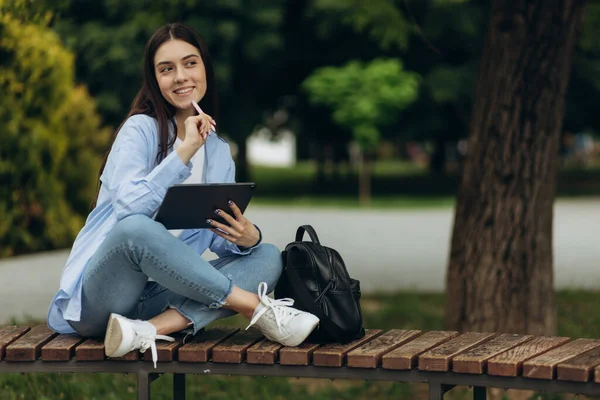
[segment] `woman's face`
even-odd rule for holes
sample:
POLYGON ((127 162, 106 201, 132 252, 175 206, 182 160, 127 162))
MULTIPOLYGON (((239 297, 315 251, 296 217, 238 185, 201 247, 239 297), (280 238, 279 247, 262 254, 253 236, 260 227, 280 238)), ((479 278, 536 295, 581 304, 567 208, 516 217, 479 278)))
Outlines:
POLYGON ((205 69, 202 59, 197 48, 190 44, 182 40, 171 40, 162 44, 158 49, 154 58, 155 75, 161 92, 166 101, 176 108, 178 114, 182 112, 188 112, 191 116, 194 112, 191 100, 199 102, 205 94, 207 89, 205 69))

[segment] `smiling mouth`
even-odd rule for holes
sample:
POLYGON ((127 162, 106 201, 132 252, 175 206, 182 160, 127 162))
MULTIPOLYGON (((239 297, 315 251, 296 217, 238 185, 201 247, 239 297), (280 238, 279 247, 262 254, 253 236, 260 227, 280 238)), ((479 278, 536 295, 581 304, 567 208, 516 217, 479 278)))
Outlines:
POLYGON ((180 89, 174 91, 175 94, 183 95, 188 94, 195 88, 193 87, 189 87, 180 89))

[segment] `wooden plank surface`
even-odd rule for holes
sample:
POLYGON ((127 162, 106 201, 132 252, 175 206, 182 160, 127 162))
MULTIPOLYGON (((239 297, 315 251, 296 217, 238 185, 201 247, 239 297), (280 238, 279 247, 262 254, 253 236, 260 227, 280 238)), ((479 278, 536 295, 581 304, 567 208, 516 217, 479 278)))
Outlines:
POLYGON ((41 352, 41 359, 44 361, 67 361, 74 357, 76 346, 83 342, 86 339, 76 334, 61 334, 42 347, 41 352))
POLYGON ((4 359, 5 353, 5 348, 10 344, 28 332, 32 328, 28 327, 9 326, 5 327, 0 327, 0 361, 4 359))
POLYGON ((600 347, 598 347, 557 365, 557 379, 562 380, 580 382, 587 382, 593 379, 593 374, 594 368, 600 364, 600 347))
POLYGON ((35 361, 39 358, 42 346, 44 345, 58 335, 45 325, 40 325, 33 328, 18 339, 6 347, 6 361, 35 361))
POLYGON ((249 348, 247 351, 247 362, 251 364, 275 364, 278 359, 279 350, 283 347, 280 343, 273 342, 267 339, 263 339, 249 348))
POLYGON ((258 329, 252 328, 251 329, 238 332, 221 343, 216 346, 213 350, 213 362, 220 363, 234 363, 239 364, 246 360, 246 354, 248 349, 263 338, 263 336, 258 329))
POLYGON ((418 366, 419 370, 428 371, 446 372, 450 370, 452 366, 452 358, 492 339, 496 335, 493 333, 467 332, 456 337, 445 343, 426 352, 419 356, 418 366))
MULTIPOLYGON (((182 346, 185 335, 178 334, 176 335, 169 335, 175 339, 175 342, 171 342, 160 340, 156 341, 157 353, 157 362, 171 362, 177 360, 177 349, 182 346)), ((151 349, 147 349, 143 354, 143 360, 149 362, 153 362, 152 357, 151 349)))
POLYGON ((383 334, 361 346, 351 351, 347 355, 347 364, 349 367, 366 368, 376 368, 380 365, 382 356, 386 353, 412 340, 421 334, 421 330, 402 330, 394 329, 383 334))
POLYGON ((536 337, 532 340, 515 347, 488 360, 487 365, 487 375, 516 377, 521 375, 523 363, 528 360, 567 343, 570 339, 566 337, 547 336, 549 337, 536 337))
POLYGON ((137 361, 141 358, 141 354, 139 350, 133 350, 120 357, 110 357, 110 360, 117 361, 127 361, 125 362, 137 361))
POLYGON ((417 367, 418 361, 418 356, 427 351, 450 340, 460 334, 455 331, 430 331, 386 354, 382 358, 382 366, 384 369, 405 370, 409 370, 417 367))
POLYGON ((594 382, 596 383, 600 383, 600 366, 594 369, 594 382))
POLYGON ((103 341, 98 340, 94 339, 88 339, 84 342, 76 347, 75 353, 75 357, 76 361, 101 361, 105 359, 105 353, 103 341))
POLYGON ((312 362, 312 358, 314 351, 321 347, 319 344, 307 343, 303 343, 296 347, 283 347, 279 352, 279 363, 282 365, 308 365, 312 362))
POLYGON ((208 362, 212 357, 213 348, 240 330, 238 328, 224 327, 213 327, 199 333, 191 340, 178 349, 177 356, 179 362, 208 362))
POLYGON ((600 340, 588 339, 577 339, 575 340, 529 360, 523 363, 523 376, 530 378, 543 379, 554 379, 556 371, 556 366, 561 363, 588 351, 600 346, 600 340))
POLYGON ((482 374, 486 371, 487 361, 495 356, 521 344, 528 342, 535 337, 531 335, 503 334, 485 343, 457 356, 452 359, 453 371, 459 373, 482 374))
POLYGON ((336 367, 340 367, 344 365, 347 353, 375 338, 382 334, 382 330, 371 329, 373 330, 367 330, 364 337, 345 344, 329 344, 321 347, 313 352, 313 365, 317 366, 336 367))

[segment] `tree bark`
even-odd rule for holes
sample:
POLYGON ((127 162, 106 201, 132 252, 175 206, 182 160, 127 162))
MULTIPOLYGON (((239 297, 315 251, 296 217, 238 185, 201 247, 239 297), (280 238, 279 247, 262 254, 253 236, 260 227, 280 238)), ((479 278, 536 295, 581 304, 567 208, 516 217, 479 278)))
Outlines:
POLYGON ((370 205, 371 201, 371 188, 372 162, 370 154, 365 150, 361 150, 361 154, 359 164, 358 172, 359 186, 359 206, 366 206, 370 205))
POLYGON ((451 329, 538 334, 554 334, 556 330, 556 312, 553 282, 553 204, 555 196, 558 148, 564 109, 564 100, 576 41, 586 0, 495 0, 492 5, 490 22, 482 56, 470 129, 468 153, 459 190, 447 277, 446 326, 451 329))

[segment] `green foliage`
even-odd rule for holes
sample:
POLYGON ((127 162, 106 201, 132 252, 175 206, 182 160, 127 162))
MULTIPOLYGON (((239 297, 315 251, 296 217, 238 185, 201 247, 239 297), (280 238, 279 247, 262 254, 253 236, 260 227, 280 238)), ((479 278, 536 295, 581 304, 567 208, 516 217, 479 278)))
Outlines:
POLYGON ((372 0, 368 1, 358 0, 316 0, 314 7, 319 12, 328 14, 330 18, 335 18, 339 19, 344 23, 351 26, 359 33, 367 33, 374 39, 379 42, 383 49, 388 49, 394 47, 401 49, 406 49, 411 31, 411 26, 400 10, 395 1, 385 0, 372 0))
POLYGON ((99 165, 99 148, 106 149, 109 132, 100 130, 94 104, 83 88, 75 88, 73 82, 73 54, 63 48, 57 35, 45 26, 43 19, 32 18, 32 22, 27 22, 21 7, 17 19, 9 10, 0 15, 0 93, 0 165, 0 213, 3 217, 0 221, 0 256, 50 249, 70 244, 82 223, 83 204, 91 201, 95 186, 94 176, 99 165))
POLYGON ((365 149, 373 149, 379 142, 381 128, 396 121, 399 112, 411 104, 417 97, 420 80, 419 74, 403 70, 402 61, 395 59, 378 59, 365 64, 353 61, 341 67, 324 67, 317 70, 305 81, 304 88, 308 93, 310 101, 316 105, 324 105, 332 108, 333 118, 336 123, 352 132, 355 140, 365 149))

